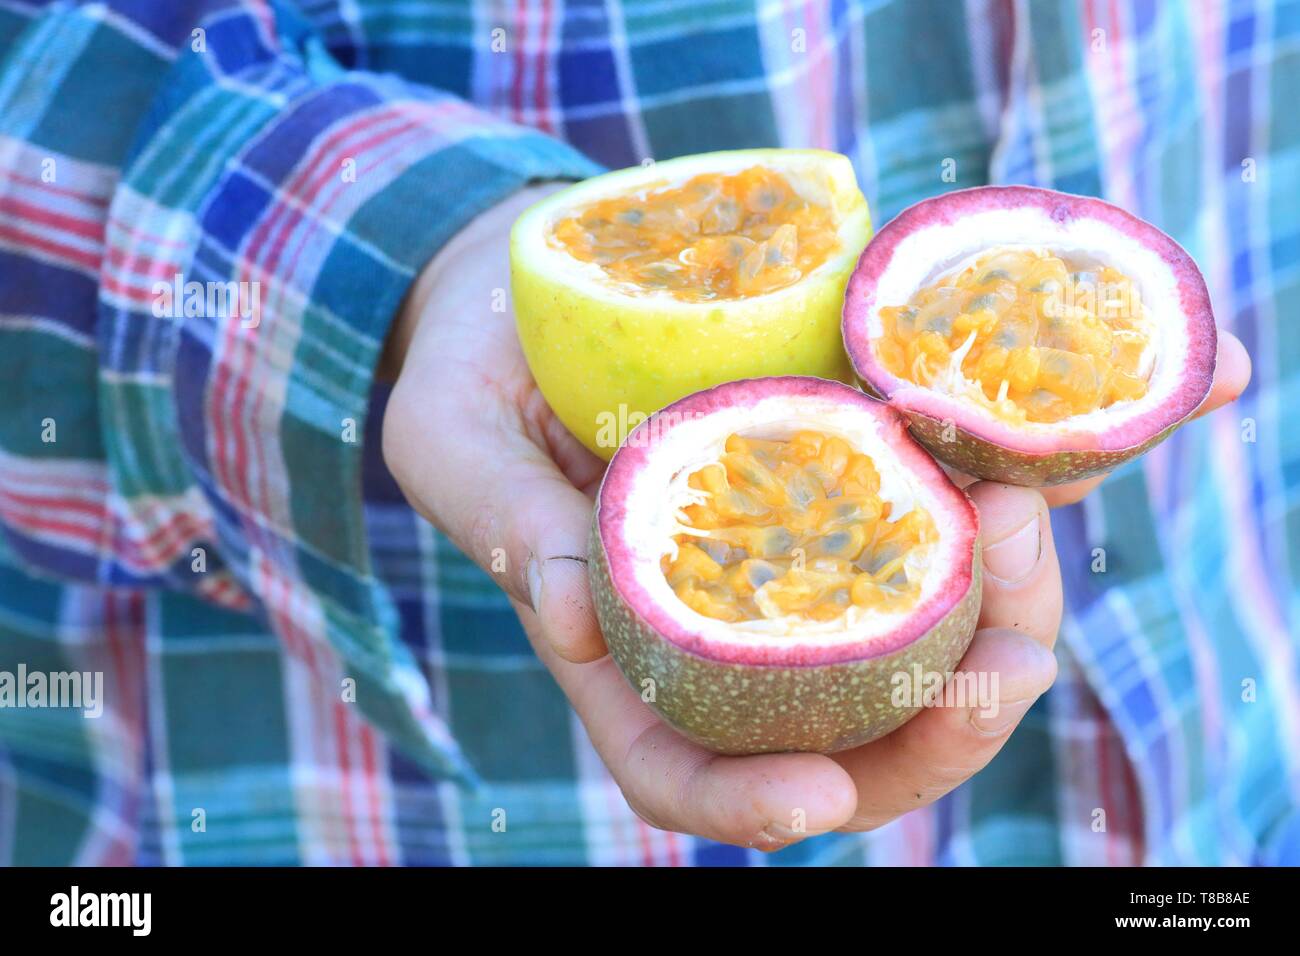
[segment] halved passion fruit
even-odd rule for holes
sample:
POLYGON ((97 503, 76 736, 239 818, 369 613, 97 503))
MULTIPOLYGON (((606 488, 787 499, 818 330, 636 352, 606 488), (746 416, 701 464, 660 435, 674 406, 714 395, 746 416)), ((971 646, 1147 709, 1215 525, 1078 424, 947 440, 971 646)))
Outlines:
POLYGON ((844 286, 871 231, 867 208, 845 156, 816 150, 751 150, 697 155, 606 174, 557 193, 523 213, 511 233, 512 295, 520 339, 534 379, 561 421, 593 451, 609 459, 629 430, 652 412, 696 390, 727 381, 772 374, 804 374, 852 380, 839 329, 844 286))
POLYGON ((847 289, 843 317, 844 343, 862 384, 908 417, 913 433, 936 457, 970 475, 1025 485, 1054 485, 1105 471, 1159 443, 1194 412, 1209 392, 1216 362, 1216 331, 1208 293, 1196 264, 1174 240, 1153 226, 1101 200, 1030 187, 990 186, 948 193, 911 206, 882 229, 865 250, 847 289))
POLYGON ((633 432, 613 458, 598 495, 591 541, 591 578, 598 618, 612 654, 628 681, 668 722, 696 741, 719 752, 834 751, 859 745, 894 730, 920 709, 915 695, 900 694, 900 684, 952 672, 968 645, 978 618, 981 591, 977 515, 970 501, 908 434, 905 420, 888 406, 838 381, 792 376, 731 382, 691 395, 653 415, 633 432))

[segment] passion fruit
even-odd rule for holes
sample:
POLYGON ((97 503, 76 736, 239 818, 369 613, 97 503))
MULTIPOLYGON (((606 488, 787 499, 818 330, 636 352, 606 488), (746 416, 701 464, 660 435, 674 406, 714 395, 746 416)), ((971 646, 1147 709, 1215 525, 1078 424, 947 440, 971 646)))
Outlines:
POLYGON ((520 341, 536 383, 561 421, 594 452, 608 459, 631 428, 650 413, 694 391, 727 381, 776 374, 805 374, 851 381, 853 376, 841 344, 840 317, 845 284, 870 234, 868 211, 847 157, 823 151, 770 149, 709 153, 601 175, 553 194, 524 213, 513 227, 510 248, 513 300, 520 341))
POLYGON ((978 618, 981 591, 977 514, 969 499, 909 435, 904 417, 850 385, 809 377, 790 376, 737 381, 698 392, 659 411, 635 429, 614 456, 599 490, 591 535, 591 581, 598 619, 614 659, 630 683, 674 728, 717 752, 833 751, 854 747, 891 732, 920 710, 918 698, 900 690, 917 675, 951 674, 969 644, 978 618))
POLYGON ((948 193, 913 205, 885 226, 867 246, 847 288, 843 314, 844 344, 862 385, 907 416, 913 433, 939 460, 976 477, 1032 486, 1059 484, 1106 471, 1156 445, 1193 414, 1209 392, 1217 356, 1215 323, 1205 282, 1192 259, 1174 240, 1154 226, 1104 201, 1029 186, 988 186, 948 193))

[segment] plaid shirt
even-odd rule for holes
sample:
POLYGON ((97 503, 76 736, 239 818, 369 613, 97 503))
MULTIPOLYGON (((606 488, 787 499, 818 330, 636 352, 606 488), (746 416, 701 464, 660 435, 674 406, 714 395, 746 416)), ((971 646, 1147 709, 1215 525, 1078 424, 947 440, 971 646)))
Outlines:
POLYGON ((1283 419, 1300 388, 1300 3, 983 0, 301 0, 111 0, 95 3, 0 1, 0 672, 103 671, 106 703, 98 721, 65 709, 0 709, 0 863, 995 863, 1300 863, 1300 706, 1296 619, 1300 563, 1300 433, 1283 419), (878 223, 927 194, 987 182, 1027 182, 1106 197, 1167 229, 1202 263, 1222 324, 1243 338, 1257 365, 1242 403, 1185 428, 1081 504, 1053 514, 1068 599, 1059 678, 991 765, 955 793, 872 834, 820 836, 772 857, 647 828, 631 813, 492 582, 403 504, 374 441, 385 398, 371 376, 388 324, 414 273, 466 221, 526 183, 705 150, 766 145, 819 146, 851 156, 878 223), (259 323, 157 311, 156 284, 182 281, 259 283, 259 323))

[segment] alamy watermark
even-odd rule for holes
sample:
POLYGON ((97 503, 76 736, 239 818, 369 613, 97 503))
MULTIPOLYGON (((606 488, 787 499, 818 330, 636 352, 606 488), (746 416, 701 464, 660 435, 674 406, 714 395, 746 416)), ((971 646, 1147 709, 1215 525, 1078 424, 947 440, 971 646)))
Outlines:
POLYGON ((181 273, 176 273, 170 281, 156 281, 152 288, 153 296, 152 313, 157 318, 178 318, 200 316, 214 318, 238 318, 242 328, 256 328, 260 322, 261 310, 261 284, 256 281, 186 281, 181 273))
POLYGON ((947 674, 937 671, 926 671, 918 664, 913 664, 910 670, 898 670, 891 676, 891 705, 900 708, 924 708, 945 707, 968 708, 985 717, 996 717, 1000 705, 998 672, 968 671, 947 674))
POLYGON ((653 445, 669 430, 682 422, 703 417, 703 412, 684 412, 668 409, 651 416, 642 411, 632 409, 620 402, 617 411, 600 411, 596 417, 596 445, 602 448, 617 448, 624 444, 630 447, 645 447, 653 445))
POLYGON ((1084 278, 1079 278, 1062 285, 1054 281, 1050 282, 1045 290, 1048 294, 1043 304, 1044 315, 1050 318, 1072 315, 1077 308, 1104 319, 1131 320, 1142 316, 1140 292, 1136 283, 1127 281, 1113 282, 1084 278))
POLYGON ((103 713, 103 672, 71 671, 48 672, 28 669, 25 663, 19 663, 16 672, 0 670, 0 709, 44 708, 81 710, 83 718, 98 719, 103 713))
POLYGON ((54 927, 114 927, 129 928, 135 937, 148 936, 151 932, 151 911, 152 895, 148 892, 100 892, 82 891, 78 885, 72 885, 68 892, 54 894, 51 898, 50 925, 54 927))

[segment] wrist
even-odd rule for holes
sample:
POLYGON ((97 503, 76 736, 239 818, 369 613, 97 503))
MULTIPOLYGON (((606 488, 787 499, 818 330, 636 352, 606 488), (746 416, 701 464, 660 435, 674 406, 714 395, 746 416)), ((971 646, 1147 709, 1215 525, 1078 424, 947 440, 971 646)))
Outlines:
POLYGON ((514 222, 524 210, 546 196, 567 186, 568 182, 549 182, 524 187, 477 216, 458 232, 429 260, 416 277, 396 314, 383 348, 375 376, 382 381, 394 382, 400 373, 411 343, 423 318, 432 312, 428 305, 435 300, 440 283, 454 279, 458 266, 471 256, 493 256, 508 259, 509 235, 514 222))

